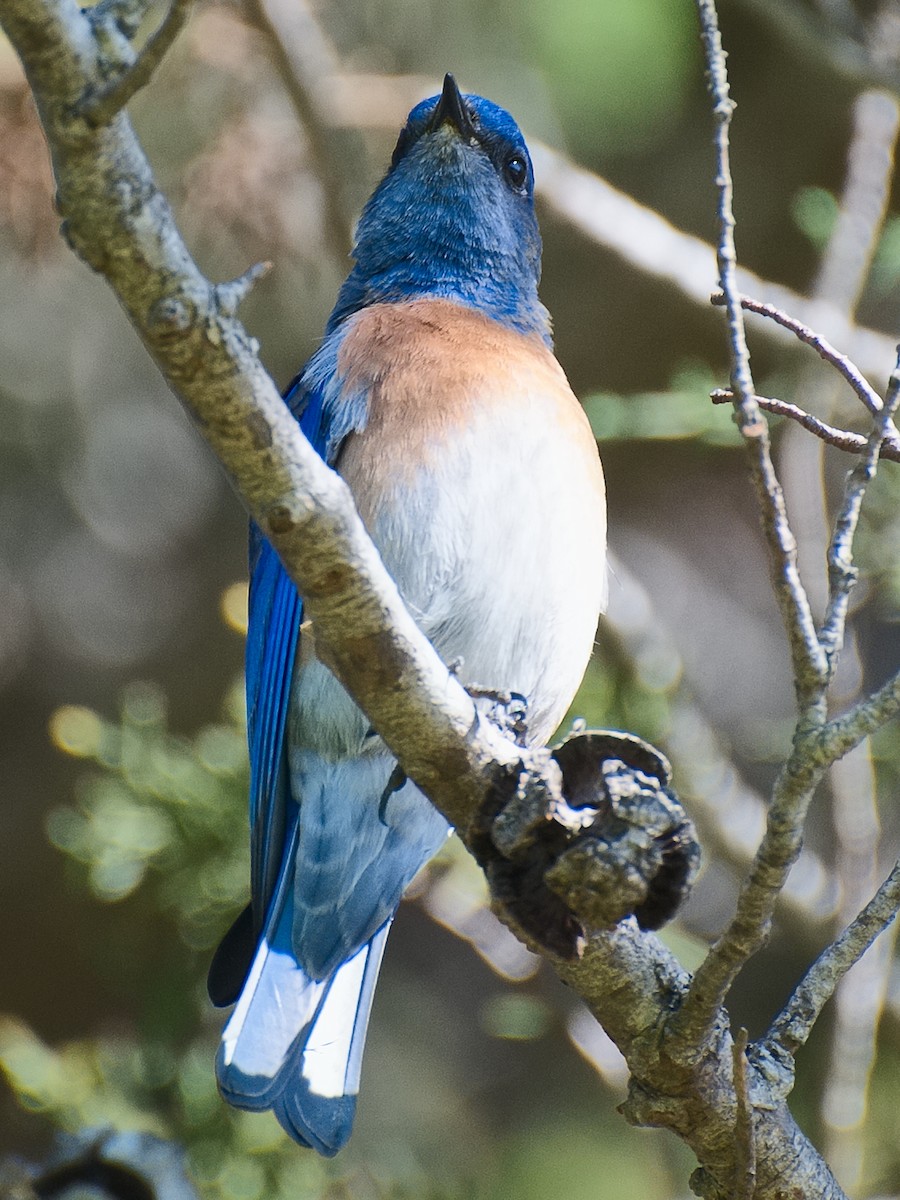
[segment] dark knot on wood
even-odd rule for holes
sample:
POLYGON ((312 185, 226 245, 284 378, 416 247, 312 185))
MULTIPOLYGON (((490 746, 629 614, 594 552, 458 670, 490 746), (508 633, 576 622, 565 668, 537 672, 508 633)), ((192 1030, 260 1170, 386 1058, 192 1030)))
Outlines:
POLYGON ((610 928, 632 914, 643 929, 656 929, 668 921, 688 894, 699 865, 700 853, 693 826, 670 786, 671 769, 663 754, 632 734, 601 730, 573 733, 551 751, 547 771, 526 771, 493 789, 470 835, 470 846, 487 875, 496 908, 543 948, 566 960, 579 956, 584 930, 610 928))

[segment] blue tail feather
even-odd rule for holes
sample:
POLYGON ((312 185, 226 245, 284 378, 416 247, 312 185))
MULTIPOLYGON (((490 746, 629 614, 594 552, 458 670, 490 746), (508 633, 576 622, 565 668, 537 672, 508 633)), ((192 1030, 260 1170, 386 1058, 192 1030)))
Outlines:
POLYGON ((294 912, 293 865, 298 833, 296 815, 291 826, 285 863, 272 898, 268 920, 237 1005, 225 1029, 215 1065, 221 1094, 234 1106, 256 1112, 272 1108, 282 1125, 293 1137, 327 1155, 335 1154, 349 1138, 355 1112, 363 1047, 376 982, 390 922, 386 922, 360 950, 323 980, 315 980, 298 964, 292 944, 294 912))
POLYGON ((355 1113, 362 1057, 369 1017, 383 952, 390 926, 388 921, 358 953, 335 972, 312 1025, 297 1042, 292 1057, 291 1069, 285 1073, 284 1088, 273 1107, 278 1120, 290 1135, 325 1155, 333 1155, 345 1145, 351 1134, 355 1113))

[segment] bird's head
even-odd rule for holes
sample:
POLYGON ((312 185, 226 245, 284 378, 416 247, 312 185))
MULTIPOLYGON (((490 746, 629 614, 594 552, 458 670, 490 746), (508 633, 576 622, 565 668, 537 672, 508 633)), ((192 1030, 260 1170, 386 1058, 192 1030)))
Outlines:
POLYGON ((366 304, 434 294, 475 307, 510 326, 549 338, 549 319, 536 294, 540 273, 541 243, 534 207, 534 177, 529 153, 518 125, 506 111, 480 96, 461 94, 452 76, 447 74, 441 94, 421 102, 411 112, 397 142, 389 170, 366 205, 359 222, 354 253, 356 266, 345 284, 332 322, 366 304))

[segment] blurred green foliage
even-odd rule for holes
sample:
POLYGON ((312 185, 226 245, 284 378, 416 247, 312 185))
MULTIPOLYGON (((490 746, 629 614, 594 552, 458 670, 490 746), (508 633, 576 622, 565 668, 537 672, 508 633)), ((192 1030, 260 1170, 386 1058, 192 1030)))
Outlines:
MULTIPOLYGON (((796 225, 818 251, 823 251, 828 244, 838 217, 839 207, 836 196, 823 187, 803 187, 796 193, 792 205, 792 215, 796 225)), ((870 300, 888 298, 894 293, 900 281, 900 216, 889 214, 883 225, 867 282, 867 293, 870 300)))
POLYGON ((588 0, 540 0, 522 7, 522 14, 536 52, 536 58, 551 83, 556 107, 569 132, 575 153, 648 153, 661 142, 681 114, 690 86, 690 74, 684 69, 697 53, 694 15, 689 4, 660 4, 655 0, 631 0, 626 4, 607 6, 588 0), (595 87, 599 64, 603 71, 603 87, 595 87))
MULTIPOLYGON (((223 1103, 216 1089, 213 1065, 220 1024, 205 995, 205 968, 213 945, 246 899, 249 875, 246 822, 247 768, 242 684, 235 684, 226 697, 221 720, 185 740, 167 729, 165 699, 157 687, 141 682, 124 690, 119 722, 109 722, 87 708, 59 708, 51 721, 51 738, 61 750, 93 764, 94 770, 80 781, 77 805, 54 808, 48 816, 48 836, 78 867, 78 877, 100 902, 121 902, 140 889, 151 917, 169 926, 177 961, 176 977, 189 982, 182 993, 180 1019, 167 1026, 153 1018, 157 996, 146 994, 133 1015, 143 1034, 102 1035, 51 1049, 20 1020, 0 1017, 0 1067, 23 1107, 71 1133, 92 1129, 141 1130, 186 1147, 189 1174, 203 1196, 225 1200, 257 1200, 261 1197, 327 1197, 368 1200, 429 1195, 427 1181, 382 1180, 355 1165, 342 1168, 298 1149, 271 1116, 237 1112, 223 1103)), ((135 955, 141 954, 140 931, 136 929, 135 955)))
POLYGON ((99 900, 122 900, 146 880, 158 910, 170 917, 186 946, 207 950, 235 912, 236 900, 247 887, 248 867, 244 831, 248 776, 242 684, 235 684, 226 698, 222 722, 204 727, 191 741, 175 737, 167 728, 165 698, 158 688, 146 683, 132 685, 123 692, 120 723, 114 726, 89 710, 66 705, 54 714, 50 733, 56 745, 67 753, 93 761, 102 772, 82 781, 77 808, 62 806, 51 811, 47 822, 50 839, 57 847, 86 867, 89 886, 99 900))
MULTIPOLYGON (((238 684, 229 692, 220 722, 206 726, 191 740, 176 737, 167 729, 164 696, 150 684, 136 684, 124 691, 119 722, 107 721, 88 709, 68 707, 56 711, 51 724, 52 739, 63 751, 93 763, 95 770, 80 782, 77 806, 59 806, 48 815, 48 831, 52 841, 82 868, 80 876, 99 901, 120 901, 141 887, 156 918, 169 925, 181 958, 181 973, 194 981, 182 998, 192 1033, 183 1037, 184 1021, 151 1037, 103 1036, 50 1049, 20 1022, 7 1018, 0 1026, 0 1065, 23 1105, 66 1131, 108 1127, 148 1131, 187 1147, 190 1173, 205 1196, 234 1200, 322 1194, 333 1173, 313 1155, 299 1155, 273 1119, 259 1119, 227 1109, 217 1094, 212 1066, 217 1037, 203 988, 202 962, 196 951, 207 952, 242 902, 248 882, 246 823, 247 768, 242 690, 238 684)), ((139 1023, 149 1014, 135 1013, 139 1023)))
POLYGON ((583 403, 595 435, 600 443, 618 440, 651 440, 672 441, 689 439, 695 442, 713 446, 737 448, 741 445, 739 434, 731 418, 731 408, 712 405, 709 393, 720 384, 706 365, 685 365, 675 375, 666 391, 623 396, 603 393, 585 396, 583 403))

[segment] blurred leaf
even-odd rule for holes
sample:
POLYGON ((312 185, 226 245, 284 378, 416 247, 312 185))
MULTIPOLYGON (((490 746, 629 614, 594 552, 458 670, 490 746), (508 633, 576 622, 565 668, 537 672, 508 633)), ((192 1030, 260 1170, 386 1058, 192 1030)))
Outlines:
POLYGON ((504 992, 495 994, 483 1005, 480 1016, 482 1026, 491 1036, 509 1040, 534 1040, 544 1036, 552 1022, 552 1014, 546 1003, 538 997, 520 993, 504 992))
POLYGON ((622 396, 600 393, 591 394, 582 401, 597 441, 626 440, 696 440, 714 446, 738 447, 740 439, 727 407, 713 405, 708 395, 719 384, 705 368, 683 369, 675 378, 670 391, 622 396))
POLYGON ((795 194, 791 206, 791 215, 796 225, 818 251, 824 251, 830 240, 839 214, 838 201, 832 193, 821 187, 803 187, 795 194))
POLYGON ((574 138, 576 148, 637 155, 657 143, 676 119, 690 83, 692 66, 697 56, 696 37, 690 7, 659 0, 631 0, 627 4, 589 0, 540 0, 523 7, 522 16, 531 27, 534 49, 550 84, 562 118, 574 138))
POLYGON ((92 761, 106 772, 83 781, 77 807, 59 807, 48 814, 48 834, 54 845, 87 868, 89 885, 97 898, 109 902, 124 899, 148 878, 161 908, 173 918, 184 943, 193 949, 210 947, 245 900, 248 876, 245 808, 248 780, 242 685, 236 684, 226 701, 222 722, 203 728, 189 743, 167 731, 165 698, 153 685, 133 684, 123 693, 121 722, 115 724, 84 708, 64 707, 51 717, 51 735, 61 750, 92 761))

